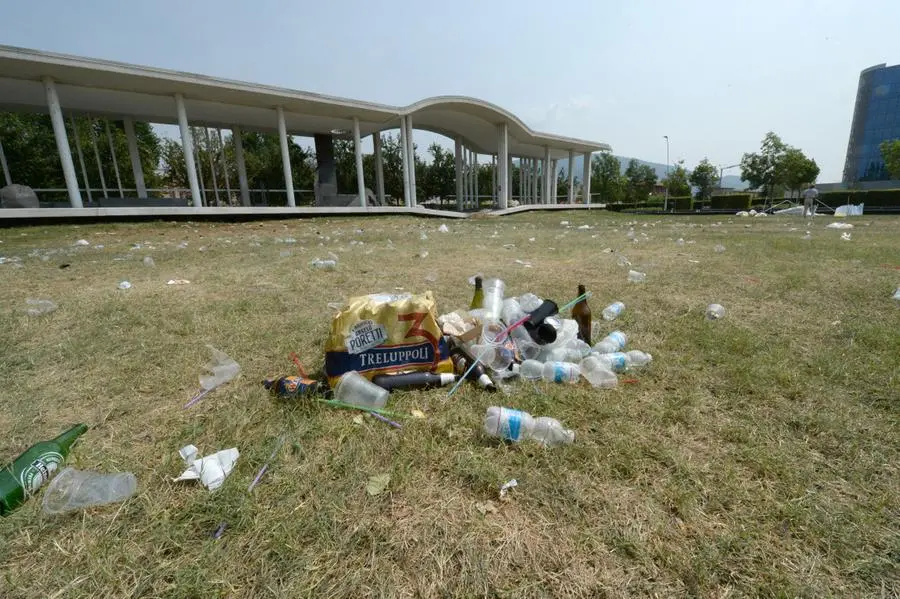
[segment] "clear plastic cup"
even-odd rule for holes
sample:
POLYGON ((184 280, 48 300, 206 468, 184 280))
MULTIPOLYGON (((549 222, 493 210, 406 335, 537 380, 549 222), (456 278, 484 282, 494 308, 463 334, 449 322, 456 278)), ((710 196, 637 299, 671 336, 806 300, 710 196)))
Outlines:
POLYGON ((43 511, 47 514, 58 514, 123 501, 135 493, 137 485, 136 477, 131 473, 121 473, 109 474, 77 470, 67 466, 51 482, 43 494, 43 511))
POLYGON ((504 296, 505 288, 505 284, 501 279, 492 278, 484 282, 483 287, 484 298, 483 305, 487 317, 496 319, 500 318, 504 296))
POLYGON ((506 370, 513 363, 514 355, 511 351, 501 345, 473 345, 471 349, 472 355, 488 368, 494 371, 499 372, 506 370))
POLYGON ((376 385, 355 371, 351 371, 344 374, 339 380, 334 389, 334 398, 341 402, 365 408, 383 408, 386 404, 389 395, 388 391, 376 385))

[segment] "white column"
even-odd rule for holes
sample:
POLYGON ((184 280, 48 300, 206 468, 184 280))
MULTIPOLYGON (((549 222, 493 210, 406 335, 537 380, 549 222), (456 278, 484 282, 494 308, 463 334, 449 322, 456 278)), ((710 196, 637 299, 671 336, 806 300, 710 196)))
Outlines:
POLYGON ((354 116, 353 123, 353 128, 354 146, 358 193, 360 207, 367 208, 367 203, 363 164, 359 119, 354 116))
POLYGON ((230 179, 227 166, 227 162, 224 143, 222 138, 221 129, 217 128, 216 131, 216 135, 220 152, 220 161, 223 169, 223 173, 226 189, 227 204, 231 205, 231 196, 230 179))
POLYGON ((552 167, 551 172, 551 196, 550 194, 552 204, 558 204, 558 160, 551 160, 552 167))
POLYGON ((473 151, 473 192, 474 202, 476 210, 480 210, 481 206, 480 204, 479 185, 479 170, 478 154, 473 151))
POLYGON ((135 184, 138 198, 147 198, 147 193, 143 173, 143 169, 141 161, 135 133, 133 123, 131 119, 123 119, 123 125, 126 135, 135 184))
POLYGON ((409 162, 410 166, 409 170, 410 192, 410 207, 415 207, 417 203, 416 162, 415 161, 415 147, 412 121, 410 116, 406 116, 407 144, 409 155, 409 162))
POLYGON ((49 78, 44 78, 43 81, 46 93, 52 126, 70 202, 72 208, 82 208, 83 206, 80 192, 66 132, 65 125, 54 81, 49 78))
POLYGON ((239 127, 233 125, 232 130, 232 134, 235 147, 235 158, 237 166, 242 205, 247 206, 251 205, 243 148, 241 131, 239 127))
POLYGON ((70 124, 73 130, 73 134, 75 141, 76 150, 79 163, 86 189, 87 198, 89 203, 92 203, 92 194, 88 177, 82 149, 80 137, 74 117, 70 117, 70 124))
POLYGON ((531 180, 532 186, 532 190, 531 194, 532 204, 537 204, 539 199, 539 187, 538 183, 539 173, 539 161, 536 157, 531 160, 532 174, 531 180))
POLYGON ((279 133, 285 182, 287 194, 288 206, 292 207, 296 207, 291 168, 287 132, 283 108, 279 106, 276 110, 277 112, 278 129, 279 133))
POLYGON ((120 173, 118 166, 116 153, 111 132, 109 125, 109 121, 104 119, 104 125, 108 143, 109 144, 110 152, 120 198, 124 198, 124 192, 121 180, 120 173))
POLYGON ((207 156, 210 167, 215 200, 217 206, 221 206, 221 202, 218 185, 217 176, 213 154, 211 146, 209 132, 207 127, 203 127, 204 139, 206 146, 207 156))
POLYGON ((509 154, 508 149, 508 141, 507 144, 507 156, 506 177, 507 191, 507 208, 513 196, 512 190, 513 188, 512 184, 513 162, 511 154, 509 154))
POLYGON ((499 137, 498 160, 500 167, 500 174, 499 179, 501 182, 501 186, 499 190, 499 209, 505 209, 508 207, 509 191, 509 170, 508 135, 508 126, 506 122, 499 124, 499 137))
POLYGON ((409 152, 407 146, 409 140, 406 131, 405 116, 400 116, 400 139, 402 164, 404 196, 404 204, 407 208, 411 206, 410 186, 410 180, 409 173, 410 169, 409 160, 409 152))
POLYGON ((568 160, 568 202, 571 206, 575 202, 574 183, 574 164, 575 154, 574 150, 570 150, 568 160))
POLYGON ((496 157, 493 153, 491 156, 491 200, 492 208, 496 208, 498 205, 498 200, 497 171, 498 167, 496 157))
MULTIPOLYGON (((179 127, 182 141, 183 153, 185 157, 187 173, 194 206, 197 207, 202 207, 202 197, 200 193, 194 156, 194 147, 192 135, 189 126, 183 97, 180 93, 175 95, 176 105, 178 115, 179 127)), ((134 165, 136 151, 132 153, 132 161, 134 165)))
POLYGON ((583 170, 582 179, 584 200, 585 206, 591 203, 590 191, 591 175, 591 160, 592 154, 588 152, 583 155, 583 170))
POLYGON ((7 186, 12 185, 12 182, 5 155, 4 150, 3 152, 2 142, 0 142, 0 167, 2 170, 4 177, 5 183, 7 186))
POLYGON ((376 194, 379 205, 385 205, 384 175, 383 168, 382 145, 382 140, 380 131, 376 131, 373 135, 373 143, 375 158, 376 194))
POLYGON ((463 172, 463 164, 462 145, 460 139, 455 139, 455 155, 456 195, 457 211, 461 212, 465 210, 464 203, 463 172))
POLYGON ((552 168, 550 150, 549 146, 545 146, 543 178, 544 178, 544 204, 552 204, 553 202, 551 197, 552 189, 551 184, 552 168))
MULTIPOLYGON (((200 159, 199 149, 199 145, 195 143, 193 146, 195 166, 197 165, 200 190, 201 194, 201 206, 207 206, 207 201, 206 190, 205 186, 204 175, 202 171, 202 163, 200 159)), ((192 140, 197 139, 197 134, 194 128, 191 128, 192 140)))
POLYGON ((94 126, 94 122, 93 118, 88 118, 88 120, 91 142, 96 162, 101 183, 101 188, 104 198, 108 198, 108 189, 107 189, 101 161, 97 144, 96 133, 94 126))

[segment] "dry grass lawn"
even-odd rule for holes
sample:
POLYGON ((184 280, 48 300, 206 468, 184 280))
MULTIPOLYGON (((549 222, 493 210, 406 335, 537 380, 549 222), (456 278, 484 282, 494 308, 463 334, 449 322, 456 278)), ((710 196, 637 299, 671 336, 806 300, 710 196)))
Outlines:
POLYGON ((7 461, 34 442, 52 437, 74 422, 91 425, 69 458, 77 469, 135 472, 139 492, 124 503, 53 518, 41 516, 39 496, 0 522, 0 598, 137 597, 900 597, 900 303, 890 298, 900 279, 900 218, 861 216, 847 242, 820 217, 810 226, 798 218, 632 217, 595 210, 447 222, 450 234, 436 232, 441 221, 404 218, 326 219, 227 224, 170 222, 0 229, 0 413, 0 460, 7 461), (424 411, 426 419, 406 419, 402 431, 327 405, 275 403, 259 383, 267 375, 294 374, 289 352, 296 351, 311 370, 320 370, 333 301, 367 292, 433 289, 443 312, 469 305, 468 277, 478 271, 503 276, 511 295, 529 291, 565 302, 582 282, 592 291, 595 316, 612 299, 627 303, 618 326, 632 337, 630 346, 653 353, 653 365, 614 391, 596 391, 587 386, 515 385, 510 394, 490 395, 468 385, 448 401, 445 390, 396 394, 391 409, 424 411), (576 431, 575 445, 547 450, 534 444, 506 445, 484 438, 480 423, 486 407, 497 403, 555 417, 576 431), (196 483, 171 481, 184 469, 176 451, 189 442, 205 453, 236 446, 242 455, 222 489, 212 495, 196 483), (185 410, 209 354, 204 344, 214 344, 242 364, 241 376, 185 410), (286 442, 260 485, 249 495, 247 486, 283 434, 286 442), (42 317, 25 315, 26 298, 52 298, 60 308, 42 317), (390 473, 388 492, 372 497, 364 490, 370 475, 390 473), (335 272, 314 271, 308 262, 332 251, 341 259, 335 272), (645 284, 628 284, 622 254, 648 276, 645 284), (703 320, 709 302, 723 303, 729 314, 720 322, 703 320), (513 477, 520 483, 506 501, 498 499, 498 487, 513 477), (218 541, 210 537, 221 521, 228 527, 218 541), (191 285, 167 286, 166 280, 181 278, 191 285), (625 235, 633 219, 636 244, 625 235))

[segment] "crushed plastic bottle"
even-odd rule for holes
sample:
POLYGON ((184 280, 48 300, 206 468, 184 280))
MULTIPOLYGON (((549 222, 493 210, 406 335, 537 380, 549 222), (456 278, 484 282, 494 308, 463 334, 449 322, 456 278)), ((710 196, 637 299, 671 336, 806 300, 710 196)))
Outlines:
POLYGON ((558 420, 547 417, 534 418, 529 413, 513 409, 495 406, 491 406, 487 410, 483 423, 484 430, 488 435, 515 442, 525 439, 531 439, 550 447, 570 444, 574 442, 575 436, 574 430, 565 429, 558 420))
POLYGON ((604 320, 611 321, 616 319, 621 313, 625 308, 625 304, 619 301, 616 301, 604 308, 602 312, 602 316, 604 320))
POLYGON ((77 470, 68 466, 55 477, 46 490, 42 501, 44 513, 52 515, 123 501, 133 495, 137 486, 137 481, 133 473, 118 473, 110 474, 77 470))
POLYGON ((337 261, 330 259, 323 260, 318 258, 314 258, 310 263, 310 265, 317 269, 329 271, 333 271, 336 269, 337 261))
POLYGON ((616 388, 618 381, 616 374, 611 370, 596 356, 589 356, 582 361, 579 366, 583 377, 595 388, 616 388))
POLYGON ((652 362, 652 355, 638 350, 632 350, 625 353, 627 360, 627 369, 637 369, 645 367, 652 362))
POLYGON ((599 342, 593 346, 593 351, 600 354, 606 354, 621 351, 627 343, 628 339, 627 335, 621 331, 616 330, 612 332, 599 342))
POLYGON ((719 304, 713 303, 708 306, 706 310, 705 315, 706 319, 711 320, 716 320, 720 319, 724 317, 726 312, 724 307, 719 304))
POLYGON ((633 270, 629 270, 628 277, 628 282, 638 283, 645 282, 646 278, 646 274, 645 273, 633 270))

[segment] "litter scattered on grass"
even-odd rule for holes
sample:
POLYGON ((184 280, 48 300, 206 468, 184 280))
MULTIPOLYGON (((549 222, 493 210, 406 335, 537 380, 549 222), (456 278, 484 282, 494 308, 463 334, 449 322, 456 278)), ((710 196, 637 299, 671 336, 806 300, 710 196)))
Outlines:
POLYGON ((128 281, 123 281, 118 284, 118 289, 123 290, 127 290, 132 288, 132 284, 128 281))
POLYGON ((185 279, 172 279, 166 282, 167 285, 185 285, 190 284, 190 281, 185 279))
POLYGON ((142 261, 143 265, 147 267, 153 267, 155 266, 155 262, 153 258, 149 256, 145 256, 142 261))
POLYGON ((79 239, 73 244, 76 246, 89 246, 90 242, 85 239, 79 239))
POLYGON ((633 270, 629 270, 628 277, 628 281, 634 283, 640 283, 646 281, 646 275, 645 273, 633 270))
POLYGON ((825 226, 829 229, 851 229, 855 226, 853 224, 844 222, 833 222, 825 226))
POLYGON ((58 307, 52 300, 44 299, 26 299, 26 315, 35 317, 48 314, 56 310, 58 307))
POLYGON ((370 476, 366 485, 366 492, 371 496, 377 496, 383 493, 388 487, 392 476, 388 473, 381 474, 370 476))
POLYGON ((504 498, 508 493, 512 489, 518 486, 518 483, 516 479, 512 479, 500 486, 499 492, 499 497, 504 498))
POLYGON ((195 445, 188 445, 180 449, 179 454, 187 466, 186 470, 179 476, 172 480, 176 482, 187 480, 197 480, 210 491, 214 491, 220 487, 232 470, 240 454, 237 448, 225 449, 201 458, 197 457, 199 451, 195 445))
POLYGON ((724 307, 719 304, 713 303, 708 306, 706 310, 705 315, 708 320, 718 320, 724 317, 726 312, 724 307))
POLYGON ((445 225, 447 224, 442 224, 438 229, 439 232, 443 233, 447 233, 449 232, 449 228, 445 225))
POLYGON ((845 232, 841 234, 841 239, 845 241, 851 241, 851 233, 849 232, 845 232))

